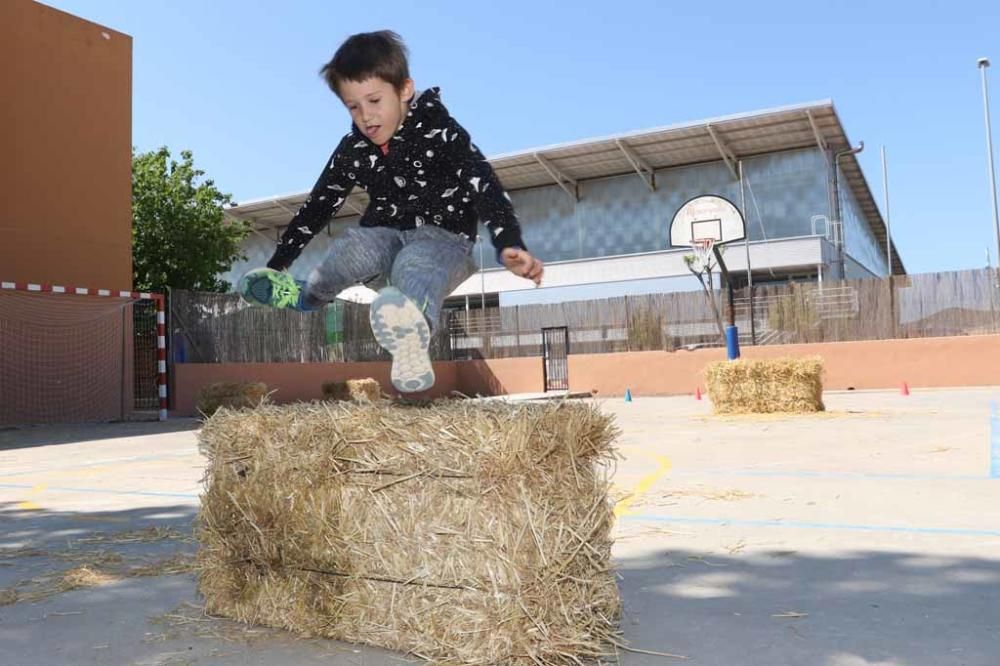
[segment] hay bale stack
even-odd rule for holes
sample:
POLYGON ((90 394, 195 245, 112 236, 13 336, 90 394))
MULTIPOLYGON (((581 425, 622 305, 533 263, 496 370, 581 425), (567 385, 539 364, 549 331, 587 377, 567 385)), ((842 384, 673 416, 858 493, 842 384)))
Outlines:
POLYGON ((378 382, 372 378, 352 379, 344 381, 325 382, 322 386, 323 399, 335 401, 365 400, 376 401, 381 398, 381 388, 378 382))
POLYGON ((448 664, 569 664, 606 653, 617 628, 620 600, 610 561, 613 515, 606 478, 616 431, 611 419, 586 404, 513 404, 497 402, 443 401, 419 407, 382 403, 325 403, 265 407, 249 412, 222 411, 206 423, 199 438, 209 462, 198 530, 200 585, 209 612, 247 622, 287 628, 300 633, 380 646, 448 664))
POLYGON ((706 385, 715 413, 723 414, 740 413, 773 413, 777 412, 804 413, 823 411, 822 390, 823 363, 820 357, 806 358, 786 358, 751 360, 721 361, 710 364, 705 371, 706 385))
POLYGON ((211 416, 221 407, 237 409, 257 407, 266 399, 268 392, 268 386, 261 382, 218 382, 204 386, 199 392, 196 403, 198 411, 207 417, 211 416))

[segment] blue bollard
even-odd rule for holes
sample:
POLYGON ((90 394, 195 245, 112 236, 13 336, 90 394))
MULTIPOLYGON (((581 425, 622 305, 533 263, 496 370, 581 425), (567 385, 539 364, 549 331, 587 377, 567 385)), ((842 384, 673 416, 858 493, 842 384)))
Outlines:
POLYGON ((727 326, 725 332, 728 360, 735 360, 740 358, 740 353, 738 333, 738 328, 735 326, 727 326))

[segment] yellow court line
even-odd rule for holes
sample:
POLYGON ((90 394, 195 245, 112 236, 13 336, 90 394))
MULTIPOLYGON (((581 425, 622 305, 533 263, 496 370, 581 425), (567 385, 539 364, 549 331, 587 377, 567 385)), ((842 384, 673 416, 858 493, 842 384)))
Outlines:
POLYGON ((671 470, 672 464, 670 460, 665 456, 640 451, 639 454, 656 462, 658 466, 654 471, 642 478, 640 480, 629 494, 616 503, 614 510, 614 514, 616 518, 632 513, 630 509, 635 500, 651 488, 654 484, 671 470))
MULTIPOLYGON (((41 508, 41 506, 30 500, 25 500, 16 504, 16 508, 22 510, 37 510, 41 508)), ((31 488, 28 492, 29 495, 35 495, 40 494, 46 490, 48 486, 45 484, 37 484, 31 488)))

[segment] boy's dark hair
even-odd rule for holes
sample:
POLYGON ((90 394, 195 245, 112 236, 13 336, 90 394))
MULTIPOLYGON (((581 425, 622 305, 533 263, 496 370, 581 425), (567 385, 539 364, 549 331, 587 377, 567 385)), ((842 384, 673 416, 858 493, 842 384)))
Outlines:
POLYGON ((340 97, 339 85, 344 81, 361 82, 373 77, 378 77, 393 85, 397 91, 402 90, 404 83, 409 77, 407 49, 399 35, 392 31, 385 30, 375 32, 355 34, 348 38, 338 49, 331 60, 319 71, 332 91, 340 97))

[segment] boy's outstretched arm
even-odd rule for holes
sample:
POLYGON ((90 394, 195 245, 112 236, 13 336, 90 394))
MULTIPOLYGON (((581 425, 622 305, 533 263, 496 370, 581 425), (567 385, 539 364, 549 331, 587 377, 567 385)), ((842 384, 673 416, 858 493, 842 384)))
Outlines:
POLYGON ((514 274, 531 280, 540 286, 544 271, 544 263, 529 252, 521 237, 521 229, 510 198, 500 183, 492 167, 478 148, 473 144, 467 131, 449 115, 447 119, 448 128, 445 139, 455 161, 455 168, 460 170, 459 177, 471 185, 473 202, 480 219, 487 228, 492 242, 497 251, 498 261, 514 274), (452 136, 458 137, 452 141, 448 141, 452 136))
POLYGON ((304 248, 328 223, 344 203, 357 181, 349 177, 345 163, 350 136, 348 134, 341 142, 331 156, 329 161, 317 180, 309 196, 289 224, 278 243, 276 250, 266 265, 276 270, 285 270, 297 258, 304 248))

